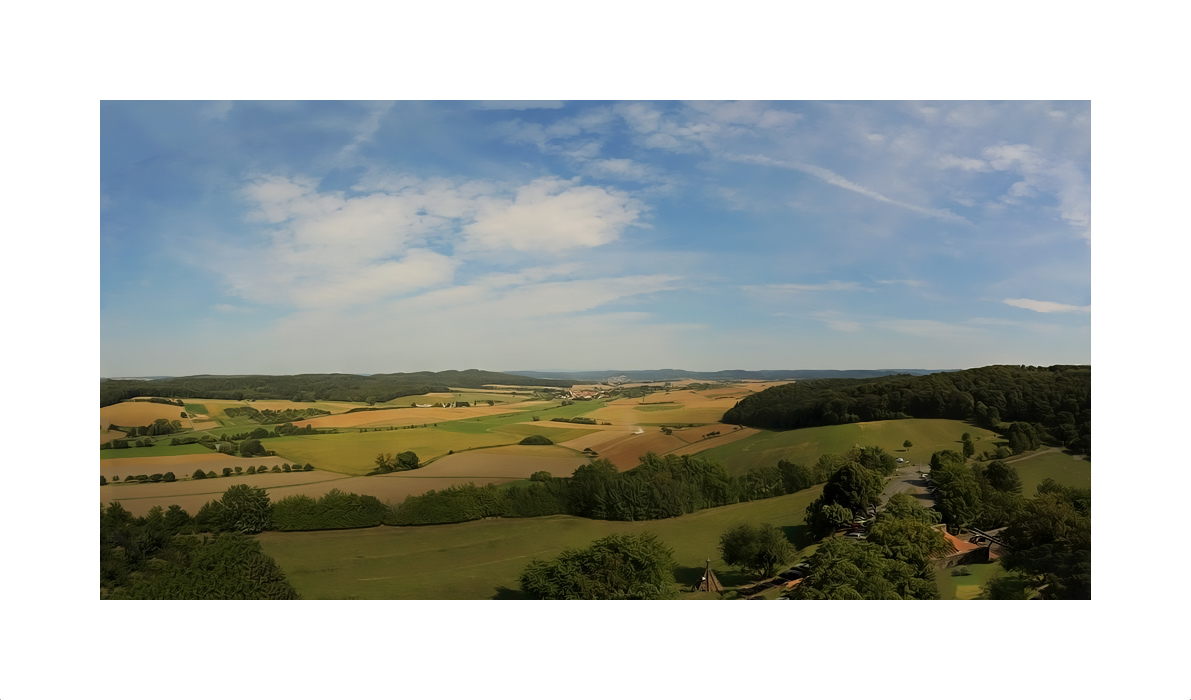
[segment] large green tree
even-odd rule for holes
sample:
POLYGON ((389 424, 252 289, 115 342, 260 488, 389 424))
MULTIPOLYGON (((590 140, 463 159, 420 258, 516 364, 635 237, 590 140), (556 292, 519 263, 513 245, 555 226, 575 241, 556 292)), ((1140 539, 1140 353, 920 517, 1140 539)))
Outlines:
POLYGON ((742 523, 721 534, 719 548, 723 558, 726 563, 758 574, 765 578, 771 577, 777 572, 778 568, 793 558, 795 550, 781 530, 768 522, 758 526, 748 523, 742 523))
POLYGON ((886 556, 879 545, 868 542, 852 541, 839 538, 826 541, 808 560, 809 572, 798 586, 789 594, 787 598, 800 600, 938 599, 938 591, 932 574, 926 575, 912 564, 886 556))
POLYGON ((673 572, 674 564, 672 551, 650 533, 616 534, 594 541, 587 549, 569 549, 553 560, 533 560, 522 573, 520 581, 522 591, 530 597, 540 599, 662 599, 673 597, 674 579, 673 572))

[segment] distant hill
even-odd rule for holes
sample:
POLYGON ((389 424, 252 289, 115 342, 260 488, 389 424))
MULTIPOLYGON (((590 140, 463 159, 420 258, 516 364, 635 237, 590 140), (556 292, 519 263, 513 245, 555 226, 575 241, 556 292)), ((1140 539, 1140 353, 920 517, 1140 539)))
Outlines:
POLYGON ((290 399, 300 401, 368 401, 385 402, 399 397, 457 388, 480 388, 489 385, 570 387, 574 382, 566 379, 545 379, 474 369, 462 370, 364 375, 344 374, 260 375, 200 375, 154 379, 104 379, 100 385, 100 407, 138 396, 156 396, 168 398, 255 399, 290 399))
POLYGON ((516 371, 511 374, 542 379, 563 379, 578 382, 602 381, 611 377, 626 377, 632 381, 670 381, 684 379, 719 380, 740 380, 744 379, 773 381, 777 380, 840 379, 869 379, 901 374, 918 376, 951 370, 919 369, 837 370, 725 370, 713 372, 701 372, 678 369, 659 369, 655 370, 602 370, 580 371, 516 371))

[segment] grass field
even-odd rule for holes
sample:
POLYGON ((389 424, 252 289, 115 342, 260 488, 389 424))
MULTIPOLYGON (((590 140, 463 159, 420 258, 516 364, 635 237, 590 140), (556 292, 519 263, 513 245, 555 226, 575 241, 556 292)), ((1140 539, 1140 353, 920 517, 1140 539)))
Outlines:
POLYGON ((941 599, 945 600, 968 599, 973 599, 977 597, 985 584, 992 578, 1005 570, 998 561, 993 563, 966 565, 972 573, 967 576, 951 576, 952 568, 936 570, 935 578, 941 599))
POLYGON ((1038 485, 1046 478, 1050 478, 1063 485, 1067 486, 1091 489, 1091 466, 1089 461, 1081 458, 1074 458, 1070 455, 1059 451, 1054 452, 1045 452, 1024 458, 1007 460, 1017 471, 1023 483, 1022 494, 1028 497, 1034 497, 1038 485))
POLYGON ((960 421, 937 419, 906 419, 808 428, 786 431, 763 431, 740 440, 698 452, 699 456, 720 461, 731 474, 742 474, 751 468, 776 465, 780 459, 808 464, 815 462, 822 454, 842 454, 857 444, 863 446, 875 445, 883 448, 891 454, 917 464, 927 464, 935 451, 950 449, 958 451, 963 447, 959 437, 966 431, 971 434, 978 452, 994 447, 994 440, 1001 440, 996 434, 960 421), (911 440, 914 446, 907 451, 902 446, 906 439, 911 440))
POLYGON ((124 459, 128 458, 137 459, 160 457, 203 454, 210 455, 216 454, 211 450, 198 444, 172 446, 168 445, 169 436, 156 438, 160 443, 151 447, 132 447, 125 449, 114 449, 100 450, 100 460, 105 461, 115 459, 124 459))
POLYGON ((351 475, 364 475, 375 468, 375 458, 380 453, 415 452, 423 463, 452 451, 458 452, 471 448, 517 443, 521 439, 514 435, 491 433, 472 434, 446 431, 439 428, 413 428, 387 431, 359 433, 354 431, 335 434, 294 436, 262 440, 264 446, 292 462, 310 463, 319 468, 351 475))
MULTIPOLYGON (((266 551, 282 567, 291 583, 305 599, 463 599, 518 598, 519 575, 531 559, 556 557, 564 548, 583 547, 608 534, 651 532, 674 551, 677 580, 687 589, 698 580, 709 557, 720 580, 727 586, 740 585, 750 580, 719 560, 718 543, 721 533, 738 522, 768 522, 784 527, 793 539, 801 535, 805 508, 822 491, 818 488, 786 496, 702 511, 679 518, 645 522, 609 522, 562 516, 540 518, 487 520, 451 525, 294 533, 267 532, 257 537, 266 551)), ((684 593, 680 596, 695 598, 697 594, 684 593)))

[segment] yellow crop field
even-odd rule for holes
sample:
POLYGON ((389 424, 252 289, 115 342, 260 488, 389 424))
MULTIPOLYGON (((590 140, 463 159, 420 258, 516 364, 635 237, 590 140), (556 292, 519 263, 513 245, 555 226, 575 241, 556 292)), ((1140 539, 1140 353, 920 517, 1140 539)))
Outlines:
POLYGON ((487 478, 515 478, 524 479, 539 471, 546 471, 555 476, 569 476, 576 468, 591 461, 566 447, 552 446, 531 446, 511 445, 448 455, 421 469, 403 474, 412 477, 450 477, 475 479, 477 484, 487 478))
POLYGON ((374 411, 363 411, 301 420, 297 423, 303 426, 309 425, 315 428, 376 427, 419 425, 489 416, 509 412, 516 409, 510 406, 484 406, 477 407, 445 408, 397 408, 374 411))
POLYGON ((128 401, 100 408, 101 430, 112 424, 123 426, 142 426, 152 424, 156 419, 177 420, 182 420, 181 415, 183 410, 180 406, 142 401, 128 401))

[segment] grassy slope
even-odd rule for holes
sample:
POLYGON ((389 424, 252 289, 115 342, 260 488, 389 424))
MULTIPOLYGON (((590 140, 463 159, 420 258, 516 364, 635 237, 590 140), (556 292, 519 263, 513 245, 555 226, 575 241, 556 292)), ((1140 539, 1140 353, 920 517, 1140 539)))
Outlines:
POLYGON ((531 559, 555 557, 565 548, 587 546, 590 542, 613 533, 653 532, 674 551, 678 581, 688 587, 699 578, 708 557, 724 585, 737 585, 748 580, 719 560, 718 543, 720 534, 737 522, 770 522, 784 527, 795 541, 801 536, 805 507, 822 491, 818 488, 777 498, 705 510, 680 518, 646 522, 609 522, 562 516, 527 519, 497 519, 452 525, 297 533, 266 533, 258 537, 267 553, 275 559, 304 598, 433 599, 479 599, 517 596, 518 576, 531 559))
POLYGON ((1091 488, 1091 466, 1089 461, 1082 459, 1074 459, 1071 455, 1061 452, 1048 452, 1018 460, 1009 460, 1008 463, 1015 467, 1023 483, 1022 494, 1031 498, 1036 492, 1037 485, 1045 478, 1051 478, 1062 485, 1083 488, 1091 488))
POLYGON ((970 565, 966 566, 972 573, 967 576, 951 576, 952 569, 941 569, 936 572, 935 579, 939 590, 940 598, 944 600, 967 599, 973 599, 978 592, 977 588, 982 588, 991 578, 1004 570, 999 562, 970 565))
POLYGON ((995 448, 994 440, 1001 440, 994 433, 959 421, 939 419, 907 419, 887 421, 807 428, 788 431, 765 431, 732 443, 697 453, 702 457, 720 461, 731 474, 742 474, 751 468, 775 465, 781 459, 810 464, 824 454, 842 454, 858 444, 880 446, 896 457, 902 457, 914 463, 927 464, 933 452, 945 449, 961 450, 960 436, 965 432, 971 433, 978 452, 995 448), (907 438, 914 444, 907 452, 902 446, 907 438))

